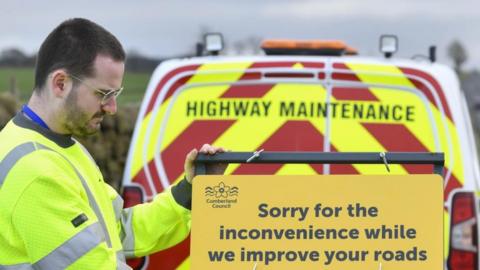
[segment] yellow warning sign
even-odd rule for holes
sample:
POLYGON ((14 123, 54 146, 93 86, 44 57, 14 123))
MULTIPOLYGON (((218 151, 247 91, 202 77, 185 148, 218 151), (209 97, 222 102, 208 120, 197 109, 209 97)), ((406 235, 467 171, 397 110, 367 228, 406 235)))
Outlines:
POLYGON ((272 176, 232 175, 228 176, 199 176, 194 179, 193 192, 191 247, 191 266, 193 270, 208 269, 307 269, 350 270, 367 269, 402 270, 443 269, 443 189, 442 178, 437 175, 366 176, 360 175, 272 176))

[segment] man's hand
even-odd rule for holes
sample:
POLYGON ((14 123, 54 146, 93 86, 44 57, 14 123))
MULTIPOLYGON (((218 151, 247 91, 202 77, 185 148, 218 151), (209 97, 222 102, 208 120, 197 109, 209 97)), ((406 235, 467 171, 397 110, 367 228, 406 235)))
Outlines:
MULTIPOLYGON (((205 154, 213 155, 217 153, 222 153, 226 151, 225 148, 212 146, 208 144, 204 144, 198 152, 197 148, 192 150, 187 154, 184 167, 185 171, 186 178, 189 183, 192 183, 192 179, 194 178, 195 174, 195 169, 194 162, 199 152, 205 154)), ((217 163, 213 164, 206 164, 206 174, 223 174, 228 164, 224 163, 217 163)))

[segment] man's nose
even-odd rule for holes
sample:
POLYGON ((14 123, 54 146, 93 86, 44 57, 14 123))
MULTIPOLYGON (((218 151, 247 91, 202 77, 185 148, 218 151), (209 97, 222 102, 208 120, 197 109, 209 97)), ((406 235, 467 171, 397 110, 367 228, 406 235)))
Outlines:
POLYGON ((106 113, 110 115, 114 115, 117 111, 117 102, 116 97, 114 97, 107 100, 107 101, 102 107, 102 108, 106 113))

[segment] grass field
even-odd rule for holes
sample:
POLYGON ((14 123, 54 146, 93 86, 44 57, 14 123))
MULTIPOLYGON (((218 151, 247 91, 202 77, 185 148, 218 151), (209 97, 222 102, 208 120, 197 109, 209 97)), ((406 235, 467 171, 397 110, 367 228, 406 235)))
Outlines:
MULTIPOLYGON (((21 100, 26 101, 30 96, 33 88, 34 70, 33 68, 0 68, 0 92, 8 91, 11 87, 14 80, 17 89, 19 90, 21 100)), ((151 75, 150 73, 136 73, 126 72, 124 79, 124 90, 118 101, 120 104, 135 103, 140 103, 142 99, 151 75)))

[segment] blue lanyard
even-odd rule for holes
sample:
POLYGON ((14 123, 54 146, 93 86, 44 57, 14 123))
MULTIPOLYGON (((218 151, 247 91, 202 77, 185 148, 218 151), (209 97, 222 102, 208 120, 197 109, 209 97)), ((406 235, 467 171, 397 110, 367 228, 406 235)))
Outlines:
POLYGON ((27 115, 30 119, 39 125, 47 129, 49 129, 49 128, 45 122, 33 111, 26 105, 23 105, 22 108, 22 112, 27 115))

